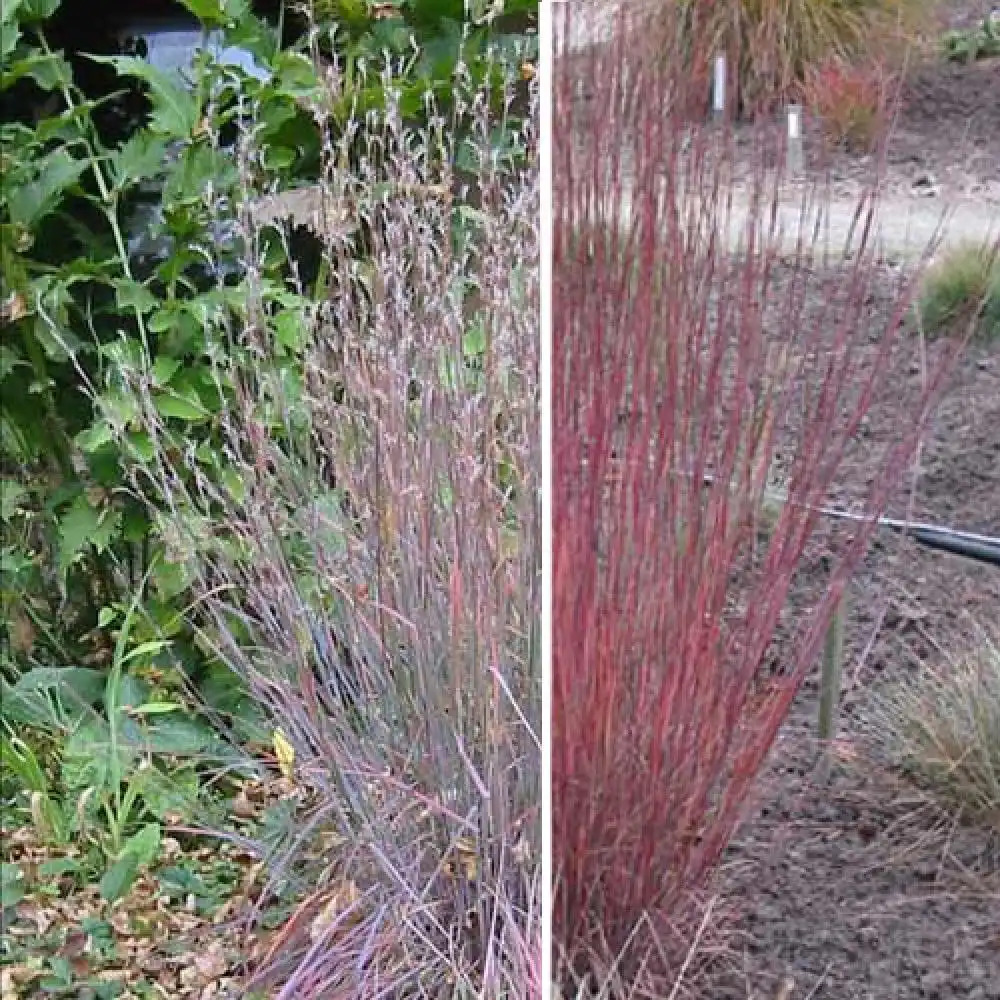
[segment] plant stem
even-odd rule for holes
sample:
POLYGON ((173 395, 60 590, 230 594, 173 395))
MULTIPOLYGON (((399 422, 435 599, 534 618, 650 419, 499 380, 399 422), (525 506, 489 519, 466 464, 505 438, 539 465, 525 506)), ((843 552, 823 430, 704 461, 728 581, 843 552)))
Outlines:
POLYGON ((823 781, 829 776, 831 744, 836 735, 837 718, 841 695, 844 648, 844 637, 848 598, 846 587, 837 605, 826 634, 824 648, 818 723, 818 736, 823 745, 821 752, 820 774, 823 781))

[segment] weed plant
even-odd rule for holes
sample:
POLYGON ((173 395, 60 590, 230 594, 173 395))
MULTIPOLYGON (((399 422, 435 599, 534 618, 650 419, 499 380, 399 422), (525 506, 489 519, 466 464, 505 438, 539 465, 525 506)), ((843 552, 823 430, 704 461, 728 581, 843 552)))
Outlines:
POLYGON ((955 331, 962 331, 972 322, 977 338, 990 340, 1000 337, 1000 258, 995 247, 987 245, 967 244, 945 250, 927 272, 921 291, 917 312, 920 329, 932 337, 955 331))

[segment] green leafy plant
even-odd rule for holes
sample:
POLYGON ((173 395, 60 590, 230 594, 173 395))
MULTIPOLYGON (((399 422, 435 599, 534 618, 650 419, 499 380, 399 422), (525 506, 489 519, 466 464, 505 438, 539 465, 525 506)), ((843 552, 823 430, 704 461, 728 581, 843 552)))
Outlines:
POLYGON ((41 842, 65 846, 72 841, 94 844, 108 863, 101 887, 109 899, 125 893, 139 870, 156 856, 162 822, 174 816, 188 817, 211 806, 203 797, 197 765, 222 749, 219 739, 205 723, 189 716, 180 702, 151 699, 149 686, 125 669, 159 651, 163 640, 133 644, 131 628, 140 607, 135 598, 119 629, 111 668, 107 673, 85 668, 35 668, 11 684, 3 681, 4 725, 18 724, 54 734, 48 755, 52 762, 43 762, 25 737, 0 735, 4 766, 27 801, 28 813, 41 842))
POLYGON ((940 257, 926 272, 916 309, 918 327, 932 337, 952 331, 964 333, 971 323, 975 336, 988 341, 1000 336, 1000 255, 997 247, 986 244, 967 244, 943 250, 940 257))
POLYGON ((1000 16, 994 13, 990 15, 975 27, 949 31, 942 37, 942 47, 946 58, 952 61, 972 63, 980 59, 994 58, 1000 56, 1000 16))

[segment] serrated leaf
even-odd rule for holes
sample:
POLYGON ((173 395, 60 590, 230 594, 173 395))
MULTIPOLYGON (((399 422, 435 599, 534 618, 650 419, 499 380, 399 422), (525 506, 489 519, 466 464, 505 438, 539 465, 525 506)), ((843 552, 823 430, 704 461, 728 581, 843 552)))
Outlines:
POLYGON ((194 131, 199 121, 199 107, 194 95, 165 72, 138 58, 127 56, 100 56, 90 54, 88 58, 96 62, 113 66, 119 74, 140 79, 148 85, 153 107, 150 118, 149 127, 151 131, 169 139, 189 138, 194 131))
POLYGON ((101 525, 101 513, 91 506, 85 494, 81 492, 59 521, 59 549, 58 562, 60 573, 64 574, 74 563, 80 555, 89 545, 93 536, 97 533, 101 525))
POLYGON ((127 141, 111 158, 111 165, 115 180, 115 188, 120 191, 137 182, 157 177, 163 172, 167 150, 167 142, 163 139, 145 132, 140 132, 127 141))
POLYGON ((64 149, 59 149, 47 157, 42 168, 35 180, 27 184, 9 188, 7 192, 8 209, 12 224, 28 229, 34 228, 41 219, 52 212, 65 192, 75 184, 81 175, 88 167, 87 161, 74 158, 64 149))

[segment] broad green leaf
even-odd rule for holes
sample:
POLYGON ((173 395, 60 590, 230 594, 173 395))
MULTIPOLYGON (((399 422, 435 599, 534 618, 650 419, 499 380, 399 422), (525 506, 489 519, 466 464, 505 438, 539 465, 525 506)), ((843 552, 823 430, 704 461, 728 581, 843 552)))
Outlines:
POLYGON ((99 553, 106 550, 118 532, 121 518, 120 512, 109 508, 97 509, 91 505, 85 493, 80 493, 67 511, 62 516, 59 526, 59 569, 64 573, 91 544, 99 553))
POLYGON ((75 724, 103 697, 104 679, 99 671, 82 667, 37 667, 25 673, 12 685, 0 680, 4 717, 9 721, 49 728, 64 728, 75 724))
MULTIPOLYGON (((9 57, 15 50, 22 36, 19 26, 12 20, 13 12, 10 8, 16 8, 17 4, 16 1, 0 6, 0 57, 0 61, 7 65, 9 57)), ((6 79, 6 74, 0 74, 0 90, 9 85, 6 79)))
POLYGON ((262 66, 269 65, 279 50, 277 32, 273 27, 255 15, 249 14, 238 19, 237 23, 227 32, 226 38, 229 44, 248 52, 257 59, 262 66))
POLYGON ((102 896, 107 902, 112 903, 120 899, 130 891, 139 873, 139 862, 135 855, 126 852, 109 867, 100 881, 100 891, 102 896))
MULTIPOLYGON (((10 345, 6 344, 0 344, 0 382, 17 367, 27 367, 27 363, 23 360, 17 350, 10 345)), ((2 234, 0 234, 0 239, 2 239, 2 234)))
POLYGON ((293 352, 298 352, 304 348, 307 334, 306 325, 303 315, 299 312, 291 309, 280 313, 274 320, 276 339, 279 344, 286 349, 293 352))
POLYGON ((131 431, 126 436, 128 449, 133 457, 144 463, 151 462, 156 455, 156 447, 150 435, 144 431, 131 431))
POLYGON ((123 311, 134 310, 144 314, 149 313, 159 305, 160 301, 145 285, 132 279, 119 278, 113 282, 116 292, 116 300, 118 308, 123 311))
POLYGON ((134 856, 140 866, 150 865, 156 858, 160 849, 162 833, 160 823, 148 823, 125 842, 122 854, 134 856))
POLYGON ((483 321, 476 321, 463 337, 463 353, 467 359, 480 358, 486 352, 487 340, 485 327, 483 321))
POLYGON ((241 21, 249 11, 249 5, 248 0, 179 0, 183 5, 204 24, 210 27, 223 27, 241 21))
POLYGON ((199 119, 199 105, 194 95, 165 72, 138 58, 127 56, 109 56, 87 55, 93 61, 113 66, 119 74, 140 79, 149 86, 153 109, 151 114, 149 127, 151 131, 170 139, 189 138, 194 131, 199 119))
POLYGON ((124 736, 112 745, 110 728, 104 718, 91 716, 80 723, 69 733, 64 743, 60 766, 61 781, 69 792, 79 792, 92 787, 103 795, 113 790, 112 783, 136 765, 140 752, 137 744, 124 736))
POLYGON ((102 519, 101 512, 91 506, 85 493, 81 492, 71 506, 62 516, 59 523, 59 549, 58 564, 60 573, 64 574, 87 548, 101 527, 102 519))
MULTIPOLYGON (((168 774, 156 768, 149 768, 143 772, 141 789, 143 801, 151 813, 162 821, 167 821, 172 814, 180 814, 185 817, 194 818, 199 802, 200 784, 197 772, 193 766, 181 768, 172 766, 168 774)), ((204 816, 198 818, 203 822, 204 816)))
POLYGON ((22 900, 25 894, 24 873, 19 865, 7 862, 0 862, 0 909, 6 909, 15 905, 22 900))
POLYGON ((167 418, 175 418, 187 421, 198 421, 206 419, 209 414, 195 393, 191 392, 182 395, 176 391, 169 390, 155 397, 155 407, 160 415, 167 418))
POLYGON ((181 361, 172 357, 158 356, 154 362, 152 368, 152 372, 153 378, 157 385, 162 387, 167 385, 182 366, 181 361))
POLYGON ((94 425, 80 432, 75 439, 77 445, 87 454, 96 452, 114 440, 114 434, 109 424, 104 420, 98 420, 94 425))
POLYGON ((21 0, 19 7, 20 20, 24 23, 35 24, 46 21, 54 15, 61 5, 62 0, 21 0))
POLYGON ((33 182, 7 190, 8 209, 12 223, 30 229, 57 207, 59 200, 76 182, 89 165, 86 160, 73 158, 65 148, 55 151, 47 157, 41 170, 33 182))
POLYGON ((61 857, 43 861, 38 868, 38 873, 43 879, 56 880, 68 875, 78 875, 84 870, 84 863, 80 858, 66 857, 61 857))
MULTIPOLYGON (((142 729, 135 721, 128 717, 136 707, 147 702, 150 696, 151 690, 149 683, 143 678, 130 674, 124 674, 119 677, 119 682, 116 689, 109 688, 106 698, 106 706, 109 712, 116 707, 127 711, 119 738, 126 739, 127 735, 125 731, 131 732, 132 736, 138 739, 142 729)), ((133 745, 139 744, 133 740, 133 745)))
POLYGON ((5 479, 0 481, 0 520, 7 522, 19 511, 21 502, 27 495, 27 490, 19 483, 13 480, 5 479))
MULTIPOLYGON (((42 90, 51 91, 72 81, 72 72, 67 62, 58 54, 33 53, 25 58, 13 61, 0 78, 0 90, 8 89, 21 79, 27 77, 33 80, 42 90)), ((0 50, 6 54, 14 50, 8 49, 9 41, 7 34, 8 30, 5 26, 3 30, 3 43, 0 50)))
POLYGON ((155 754, 200 755, 217 744, 217 740, 209 727, 197 720, 184 715, 171 714, 157 717, 148 724, 143 735, 143 748, 155 754))

